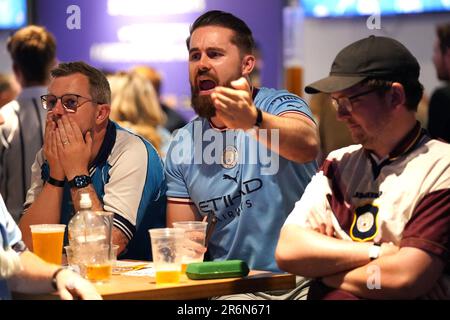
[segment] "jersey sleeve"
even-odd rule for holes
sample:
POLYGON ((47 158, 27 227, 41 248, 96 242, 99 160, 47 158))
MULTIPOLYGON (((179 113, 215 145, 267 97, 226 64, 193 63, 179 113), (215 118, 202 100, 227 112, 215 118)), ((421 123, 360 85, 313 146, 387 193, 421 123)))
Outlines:
POLYGON ((1 239, 0 245, 4 246, 3 245, 3 241, 7 241, 7 244, 12 247, 16 244, 21 242, 21 236, 22 238, 21 232, 19 228, 8 211, 6 207, 3 199, 0 194, 0 222, 6 231, 6 235, 7 239, 3 239, 2 235, 0 234, 1 239))
POLYGON ((123 231, 126 236, 130 239, 133 237, 136 227, 152 202, 156 202, 165 192, 165 183, 161 161, 154 150, 148 149, 145 144, 139 137, 135 136, 134 138, 127 140, 127 146, 114 161, 109 168, 109 179, 104 187, 103 205, 105 210, 115 213, 114 225, 123 231))
POLYGON ((268 95, 260 99, 257 98, 255 101, 256 106, 267 112, 278 116, 282 116, 287 114, 292 113, 300 114, 305 116, 314 122, 314 119, 311 111, 309 107, 305 101, 296 95, 292 94, 285 90, 277 91, 275 95, 268 95))
POLYGON ((450 189, 442 189, 430 193, 424 197, 416 207, 411 218, 405 227, 402 239, 400 243, 400 247, 414 247, 436 255, 446 261, 450 260, 450 189))
MULTIPOLYGON (((43 150, 44 149, 40 149, 36 155, 36 157, 31 169, 31 182, 29 190, 27 192, 24 207, 25 209, 29 207, 35 200, 41 192, 44 184, 42 177, 42 166, 44 165, 43 150)), ((26 214, 26 209, 23 213, 26 214)))
POLYGON ((191 202, 187 186, 185 182, 183 171, 183 166, 187 163, 185 160, 190 157, 189 139, 184 134, 177 134, 171 142, 165 161, 165 173, 167 184, 167 196, 169 202, 173 201, 176 202, 191 203, 191 202))
POLYGON ((307 186, 300 200, 296 202, 295 206, 285 222, 285 225, 294 224, 304 228, 310 228, 309 219, 312 215, 323 217, 321 220, 326 220, 332 213, 327 197, 331 192, 327 177, 320 171, 315 175, 307 186))

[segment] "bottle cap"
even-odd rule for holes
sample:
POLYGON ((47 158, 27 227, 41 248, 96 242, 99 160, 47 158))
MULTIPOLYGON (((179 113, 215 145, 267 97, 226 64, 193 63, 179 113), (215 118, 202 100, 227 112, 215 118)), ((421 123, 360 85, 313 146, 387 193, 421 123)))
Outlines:
POLYGON ((89 193, 82 193, 81 195, 80 204, 80 208, 84 209, 91 208, 92 206, 92 201, 91 201, 89 193))

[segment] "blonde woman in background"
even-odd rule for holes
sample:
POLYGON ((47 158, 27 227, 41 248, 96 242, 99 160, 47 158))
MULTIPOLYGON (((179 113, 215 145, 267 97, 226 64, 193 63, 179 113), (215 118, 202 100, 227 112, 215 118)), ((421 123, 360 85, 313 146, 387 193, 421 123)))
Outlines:
POLYGON ((170 133, 163 126, 166 120, 166 117, 161 108, 155 91, 151 83, 142 76, 134 72, 119 72, 107 77, 110 83, 112 94, 111 114, 110 117, 120 125, 144 137, 153 144, 153 145, 164 159, 170 139, 170 133))

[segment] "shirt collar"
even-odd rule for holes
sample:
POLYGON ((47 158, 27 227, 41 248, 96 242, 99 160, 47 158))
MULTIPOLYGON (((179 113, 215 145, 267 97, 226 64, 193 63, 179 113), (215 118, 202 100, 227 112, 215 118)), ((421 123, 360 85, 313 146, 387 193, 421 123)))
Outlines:
POLYGON ((109 119, 103 142, 97 155, 93 162, 90 164, 90 168, 94 168, 101 164, 102 163, 106 162, 107 159, 110 154, 115 143, 116 139, 117 124, 110 120, 109 119))

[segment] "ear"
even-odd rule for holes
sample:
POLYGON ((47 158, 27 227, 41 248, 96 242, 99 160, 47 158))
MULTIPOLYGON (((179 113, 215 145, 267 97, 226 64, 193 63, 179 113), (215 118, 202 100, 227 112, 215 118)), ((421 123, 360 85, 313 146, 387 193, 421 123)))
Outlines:
POLYGON ((254 69, 256 60, 254 56, 252 55, 245 55, 242 60, 242 64, 241 69, 242 67, 241 73, 242 71, 242 76, 248 76, 252 71, 254 69))
POLYGON ((101 124, 106 121, 108 120, 110 113, 111 108, 110 105, 106 104, 102 104, 97 106, 96 115, 95 121, 97 125, 101 124))
POLYGON ((392 85, 391 90, 390 101, 389 101, 392 107, 394 108, 400 105, 405 105, 406 101, 406 98, 404 89, 403 85, 395 81, 392 85))

